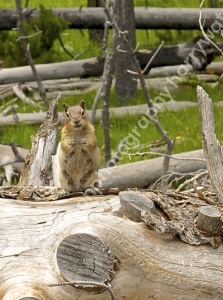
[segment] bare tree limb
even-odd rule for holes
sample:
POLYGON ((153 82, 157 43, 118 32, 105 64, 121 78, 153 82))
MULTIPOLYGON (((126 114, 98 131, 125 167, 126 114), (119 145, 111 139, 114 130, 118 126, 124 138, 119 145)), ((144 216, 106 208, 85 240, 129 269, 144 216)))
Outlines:
POLYGON ((23 26, 23 16, 21 4, 20 0, 15 0, 18 15, 18 19, 17 21, 21 39, 20 40, 22 48, 32 70, 34 77, 35 77, 38 84, 39 92, 40 95, 43 100, 46 107, 47 109, 49 106, 49 104, 47 99, 46 98, 46 92, 42 83, 40 76, 39 76, 35 67, 34 62, 31 55, 29 48, 26 44, 24 37, 25 37, 25 34, 23 26))
POLYGON ((178 160, 185 160, 200 161, 206 161, 205 159, 199 158, 179 158, 169 155, 161 153, 155 152, 145 152, 139 153, 141 152, 135 152, 137 153, 127 154, 129 156, 142 156, 142 157, 146 155, 155 155, 162 156, 178 160))
POLYGON ((62 40, 60 36, 58 36, 58 39, 61 46, 65 53, 69 55, 67 56, 70 56, 73 60, 74 58, 74 56, 68 51, 64 45, 62 40))
POLYGON ((0 163, 0 167, 4 167, 5 166, 10 165, 17 162, 25 162, 25 160, 20 154, 16 146, 13 141, 10 144, 13 152, 15 156, 15 158, 11 160, 5 162, 1 164, 0 163))
POLYGON ((29 105, 32 105, 34 107, 40 107, 38 108, 42 107, 37 103, 28 97, 24 94, 22 88, 21 89, 20 85, 14 85, 13 88, 13 90, 16 96, 25 103, 29 105))
POLYGON ((142 72, 142 74, 146 74, 148 72, 149 68, 149 67, 151 64, 151 63, 156 56, 159 51, 164 43, 164 41, 162 41, 160 45, 156 50, 152 57, 150 59, 146 66, 142 72))
MULTIPOLYGON (((92 124, 94 124, 95 120, 96 111, 97 105, 103 89, 104 82, 106 82, 103 79, 105 79, 106 73, 105 75, 106 69, 106 63, 108 55, 108 35, 110 22, 109 24, 108 20, 106 15, 104 29, 104 33, 102 43, 102 50, 104 51, 105 55, 105 63, 102 77, 102 81, 98 89, 92 106, 91 115, 90 119, 92 124)), ((107 0, 106 5, 108 8, 109 6, 109 0, 107 0)))
POLYGON ((202 1, 200 5, 199 20, 199 25, 203 35, 207 41, 208 40, 218 51, 219 49, 219 51, 223 57, 223 53, 221 49, 207 36, 204 30, 204 28, 201 21, 202 17, 202 9, 204 1, 205 0, 202 0, 202 1))
POLYGON ((197 174, 191 178, 187 180, 179 186, 176 190, 176 192, 180 192, 180 190, 181 190, 186 186, 191 183, 192 183, 197 180, 208 174, 208 170, 206 170, 202 172, 197 174))
MULTIPOLYGON (((146 83, 138 61, 135 55, 134 56, 134 51, 129 44, 128 40, 126 38, 126 32, 121 32, 111 15, 103 0, 100 0, 101 5, 104 9, 108 19, 111 22, 114 29, 117 35, 122 37, 123 40, 126 46, 126 48, 132 55, 132 60, 134 65, 141 84, 142 89, 144 92, 145 97, 149 108, 149 113, 150 117, 152 120, 154 125, 161 136, 165 141, 167 145, 167 154, 170 155, 172 151, 174 143, 172 141, 164 130, 159 122, 158 118, 156 114, 156 110, 153 105, 153 103, 150 97, 146 83)), ((163 168, 163 175, 165 174, 169 167, 169 157, 164 157, 163 168)), ((166 183, 165 183, 163 180, 163 184, 162 189, 166 183)))

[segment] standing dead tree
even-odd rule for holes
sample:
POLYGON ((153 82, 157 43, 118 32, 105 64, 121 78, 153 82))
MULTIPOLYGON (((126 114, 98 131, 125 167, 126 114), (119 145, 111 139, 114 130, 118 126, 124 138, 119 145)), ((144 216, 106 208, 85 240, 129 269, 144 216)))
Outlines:
MULTIPOLYGON (((147 86, 145 82, 143 71, 142 71, 139 63, 136 57, 135 52, 136 52, 131 46, 131 45, 126 37, 126 31, 121 31, 116 22, 111 15, 103 0, 100 0, 101 5, 104 9, 107 17, 108 19, 111 23, 114 31, 118 37, 122 40, 122 44, 124 44, 126 49, 129 54, 131 58, 133 68, 137 71, 135 72, 130 71, 130 73, 134 73, 139 79, 141 85, 148 105, 148 109, 146 113, 146 114, 152 121, 155 127, 161 136, 164 140, 167 146, 166 154, 169 155, 172 153, 174 143, 169 137, 159 122, 157 115, 156 110, 150 97, 147 86)), ((164 157, 163 170, 163 175, 165 175, 169 167, 169 162, 170 158, 167 156, 164 157)), ((164 180, 162 180, 162 188, 164 188, 165 187, 167 183, 164 178, 164 180)), ((146 65, 145 69, 146 71, 147 67, 146 65)), ((147 63, 150 64, 150 62, 147 63)))

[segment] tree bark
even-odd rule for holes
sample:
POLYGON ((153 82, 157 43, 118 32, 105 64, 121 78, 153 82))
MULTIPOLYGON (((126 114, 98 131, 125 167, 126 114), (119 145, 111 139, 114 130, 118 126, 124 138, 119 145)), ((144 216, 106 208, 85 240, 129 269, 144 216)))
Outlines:
MULTIPOLYGON (((196 29, 200 30, 199 21, 199 14, 200 10, 197 8, 159 8, 151 7, 147 8, 141 7, 135 7, 135 23, 136 29, 179 29, 192 30, 196 29)), ((70 29, 83 29, 87 28, 96 29, 103 29, 104 25, 105 17, 103 9, 99 8, 53 8, 52 11, 59 17, 63 19, 67 22, 70 29)), ((17 17, 15 9, 0 9, 0 30, 11 30, 16 27, 17 17)), ((223 9, 218 9, 202 8, 202 22, 205 30, 206 29, 210 28, 216 19, 216 13, 221 14, 223 9)), ((24 13, 23 11, 24 17, 28 20, 37 17, 39 14, 39 9, 34 9, 28 8, 24 13)))
POLYGON ((126 42, 124 42, 123 37, 123 33, 126 40, 128 40, 129 45, 134 51, 135 47, 135 38, 134 5, 133 0, 115 0, 114 3, 113 18, 121 32, 118 35, 117 32, 113 31, 112 47, 112 51, 114 63, 115 87, 116 95, 118 100, 123 104, 127 102, 131 99, 135 97, 137 90, 137 83, 134 77, 128 70, 134 71, 135 69, 131 57, 132 54, 126 46, 126 42))

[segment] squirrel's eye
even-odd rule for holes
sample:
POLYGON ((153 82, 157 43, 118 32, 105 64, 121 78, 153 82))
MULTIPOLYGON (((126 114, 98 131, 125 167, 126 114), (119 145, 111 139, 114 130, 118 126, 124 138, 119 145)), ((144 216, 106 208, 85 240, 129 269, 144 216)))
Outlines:
POLYGON ((81 114, 82 117, 86 116, 85 115, 85 111, 86 110, 82 109, 81 114))
POLYGON ((66 112, 66 117, 69 118, 69 114, 70 113, 66 112))

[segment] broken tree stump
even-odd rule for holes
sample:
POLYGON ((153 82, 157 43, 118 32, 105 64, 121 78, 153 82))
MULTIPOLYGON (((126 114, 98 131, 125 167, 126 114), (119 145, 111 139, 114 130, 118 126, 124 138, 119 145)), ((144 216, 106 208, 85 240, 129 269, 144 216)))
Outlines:
POLYGON ((35 137, 32 137, 32 147, 30 155, 27 155, 23 170, 20 177, 19 184, 21 186, 25 185, 40 186, 45 186, 50 185, 50 180, 52 176, 52 156, 55 152, 57 139, 58 125, 57 121, 58 119, 57 109, 58 99, 56 99, 51 102, 49 109, 47 113, 46 119, 42 125, 41 125, 39 130, 35 137))
POLYGON ((222 186, 223 178, 223 157, 220 143, 216 137, 215 132, 215 124, 213 108, 212 100, 206 92, 201 86, 197 86, 197 92, 199 111, 200 123, 201 125, 202 141, 207 167, 213 187, 218 197, 219 202, 223 205, 223 184, 222 186))
POLYGON ((221 221, 221 214, 219 210, 211 206, 207 205, 208 206, 202 206, 199 210, 198 214, 197 227, 198 229, 203 231, 209 234, 214 235, 220 235, 221 233, 222 222, 221 221))

